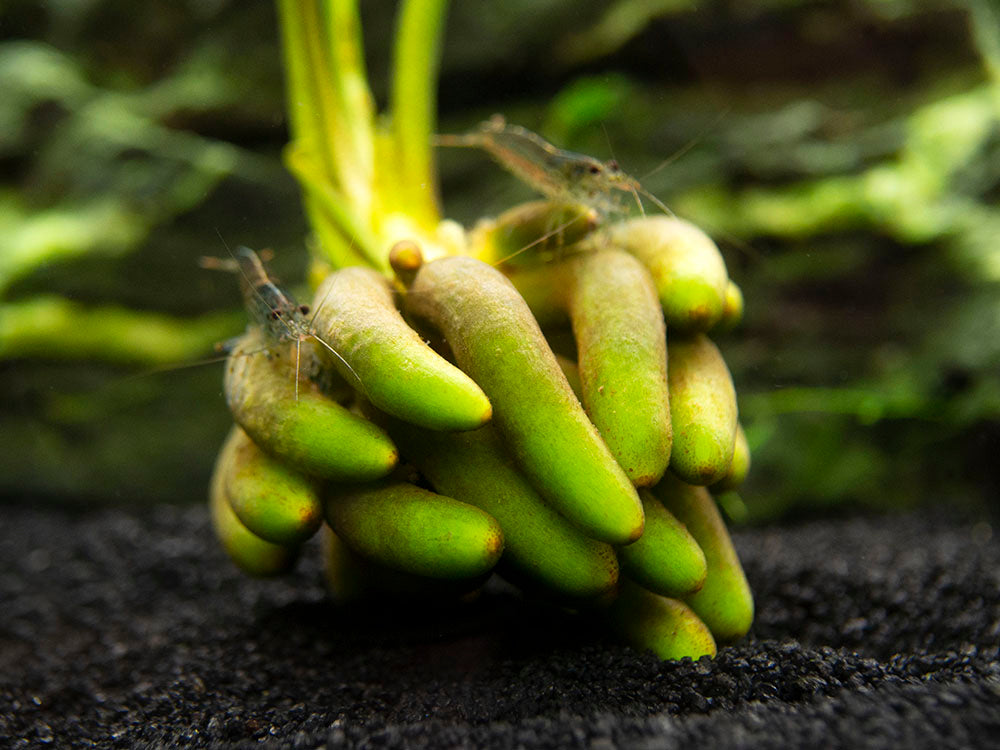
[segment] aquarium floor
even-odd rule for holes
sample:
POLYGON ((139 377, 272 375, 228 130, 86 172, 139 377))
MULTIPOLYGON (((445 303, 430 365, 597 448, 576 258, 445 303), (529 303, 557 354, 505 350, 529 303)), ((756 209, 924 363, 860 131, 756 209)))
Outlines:
POLYGON ((598 629, 562 612, 522 601, 500 586, 473 604, 444 612, 404 603, 362 616, 351 616, 324 600, 313 548, 296 576, 278 581, 253 581, 236 573, 214 543, 204 510, 164 507, 140 512, 40 510, 5 506, 0 523, 0 746, 241 747, 487 748, 864 747, 1000 747, 1000 544, 985 525, 963 525, 912 515, 899 518, 823 521, 741 532, 736 540, 757 596, 758 616, 751 638, 722 650, 714 661, 667 663, 604 640, 598 629))

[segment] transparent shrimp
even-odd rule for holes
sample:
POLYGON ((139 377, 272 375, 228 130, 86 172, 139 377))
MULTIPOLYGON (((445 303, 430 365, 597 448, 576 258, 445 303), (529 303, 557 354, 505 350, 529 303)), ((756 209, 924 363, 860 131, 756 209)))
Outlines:
POLYGON ((238 246, 231 260, 207 257, 200 259, 202 267, 239 273, 241 290, 251 325, 258 326, 272 346, 295 342, 295 397, 298 401, 301 346, 304 341, 313 340, 325 348, 342 363, 360 383, 360 379, 349 363, 327 342, 315 333, 313 324, 326 299, 322 300, 310 318, 305 317, 310 313, 310 306, 298 303, 272 279, 259 256, 250 248, 238 246))
MULTIPOLYGON (((446 134, 434 136, 436 145, 480 148, 516 177, 553 201, 564 203, 578 203, 594 210, 602 221, 626 212, 618 196, 624 192, 630 193, 641 215, 646 216, 640 196, 647 199, 668 216, 675 217, 674 212, 655 196, 643 187, 639 180, 623 172, 615 160, 603 162, 586 155, 558 148, 535 133, 521 126, 510 124, 498 113, 467 134, 446 134)), ((699 135, 648 173, 649 177, 680 158, 701 139, 699 135)), ((746 255, 760 260, 761 254, 746 242, 730 234, 724 234, 725 238, 746 255)), ((501 260, 497 265, 557 235, 563 227, 557 227, 534 242, 501 260)), ((727 114, 727 110, 719 114, 716 122, 727 114)))
POLYGON ((558 148, 535 133, 521 126, 509 124, 502 115, 494 115, 491 119, 480 124, 476 130, 463 135, 438 135, 435 140, 437 145, 481 148, 502 166, 530 186, 552 200, 567 203, 579 203, 594 209, 602 216, 624 213, 624 209, 616 195, 626 191, 632 195, 641 214, 645 213, 639 195, 645 196, 667 214, 673 214, 665 205, 641 186, 639 181, 625 173, 615 160, 603 162, 586 155, 558 148))

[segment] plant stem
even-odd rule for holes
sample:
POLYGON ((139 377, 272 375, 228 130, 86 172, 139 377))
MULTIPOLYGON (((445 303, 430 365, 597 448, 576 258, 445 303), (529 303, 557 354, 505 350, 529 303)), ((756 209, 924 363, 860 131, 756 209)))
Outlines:
POLYGON ((323 58, 323 44, 316 38, 319 32, 318 11, 312 0, 279 0, 279 12, 281 19, 287 77, 287 94, 292 140, 300 143, 322 166, 323 171, 329 180, 336 182, 336 160, 331 145, 333 127, 332 98, 329 83, 329 69, 323 58))
POLYGON ((346 142, 343 146, 350 157, 351 176, 365 186, 364 198, 369 204, 356 206, 360 215, 367 216, 371 209, 371 190, 374 183, 374 105, 367 81, 357 0, 332 0, 327 7, 326 18, 330 52, 332 83, 336 91, 346 142))
POLYGON ((400 235, 433 235, 440 221, 431 140, 435 122, 436 88, 440 40, 448 0, 402 0, 396 37, 390 125, 376 129, 373 100, 367 84, 360 30, 359 0, 278 0, 285 52, 292 141, 286 152, 286 163, 303 187, 306 212, 323 254, 336 266, 365 264, 388 271, 386 247, 400 235))
POLYGON ((374 196, 374 109, 367 85, 361 46, 357 0, 279 0, 279 13, 282 24, 292 142, 285 155, 289 168, 299 179, 305 194, 304 202, 307 215, 325 257, 337 266, 363 264, 385 267, 372 227, 374 196))
POLYGON ((436 88, 442 30, 447 7, 447 0, 404 0, 399 16, 394 54, 391 100, 391 136, 396 159, 398 186, 402 193, 402 207, 424 229, 433 230, 440 218, 436 192, 436 183, 431 140, 435 128, 436 88))
POLYGON ((328 259, 337 266, 367 264, 382 270, 389 270, 386 253, 379 253, 380 242, 367 226, 362 225, 340 196, 308 159, 308 154, 297 149, 292 145, 285 150, 285 162, 287 167, 298 180, 306 196, 306 203, 311 222, 322 244, 328 259), (324 226, 332 224, 325 232, 320 223, 324 226), (333 230, 340 230, 333 236, 329 233, 333 230))

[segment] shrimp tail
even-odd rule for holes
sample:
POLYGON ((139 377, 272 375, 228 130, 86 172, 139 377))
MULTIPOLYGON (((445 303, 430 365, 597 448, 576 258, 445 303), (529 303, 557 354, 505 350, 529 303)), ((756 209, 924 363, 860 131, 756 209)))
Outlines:
POLYGON ((219 258, 211 256, 203 256, 198 259, 198 267, 211 270, 215 270, 233 273, 239 273, 240 269, 239 265, 235 259, 229 258, 219 258))
POLYGON ((474 132, 465 134, 440 134, 432 136, 432 141, 434 145, 448 147, 461 147, 482 148, 486 142, 485 136, 482 133, 474 132))
POLYGON ((227 355, 233 352, 242 339, 244 334, 240 335, 214 344, 213 349, 217 354, 227 355))

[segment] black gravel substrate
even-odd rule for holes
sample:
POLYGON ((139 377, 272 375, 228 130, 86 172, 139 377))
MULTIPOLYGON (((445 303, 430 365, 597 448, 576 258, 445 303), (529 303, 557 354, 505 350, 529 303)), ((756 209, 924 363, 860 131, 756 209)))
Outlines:
POLYGON ((441 612, 408 603, 360 618, 325 601, 314 553, 289 580, 263 582, 246 579, 229 564, 213 541, 204 510, 166 507, 144 512, 103 511, 84 514, 6 506, 0 519, 0 746, 222 747, 513 748, 846 747, 1000 747, 1000 546, 986 523, 961 525, 918 516, 819 522, 739 533, 736 540, 757 598, 758 616, 751 637, 711 661, 667 663, 607 641, 586 620, 520 600, 500 586, 473 604, 441 612))

